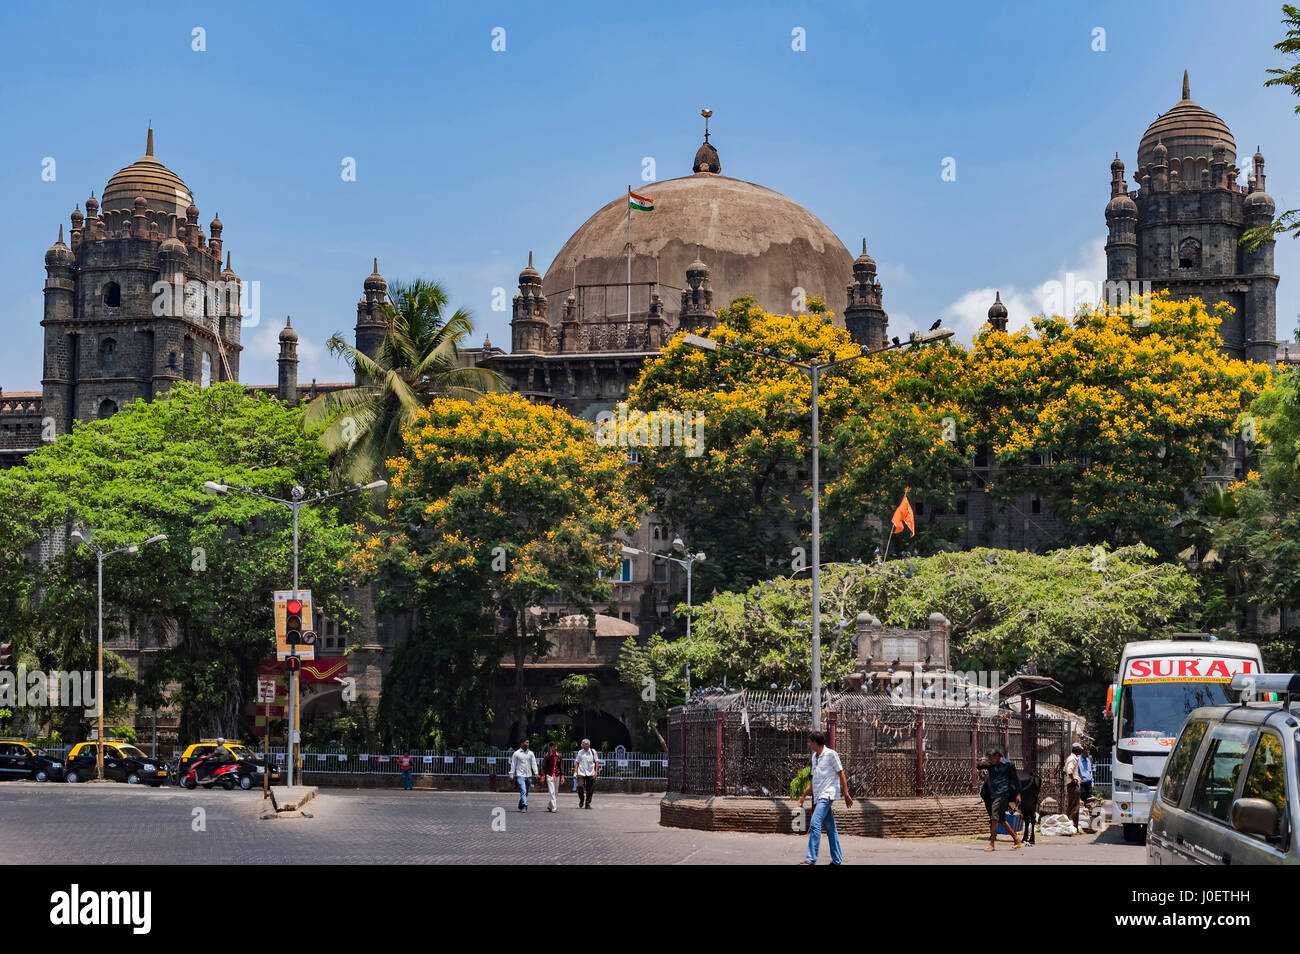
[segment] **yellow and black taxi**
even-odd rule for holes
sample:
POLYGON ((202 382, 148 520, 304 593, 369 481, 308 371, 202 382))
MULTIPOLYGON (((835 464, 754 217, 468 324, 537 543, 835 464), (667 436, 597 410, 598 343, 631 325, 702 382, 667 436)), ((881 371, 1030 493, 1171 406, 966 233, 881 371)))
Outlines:
MULTIPOLYGON (((184 779, 192 765, 200 759, 214 756, 223 761, 234 761, 238 763, 237 774, 239 787, 246 790, 263 784, 264 762, 261 756, 238 741, 222 739, 205 739, 187 746, 180 759, 176 773, 177 781, 184 779)), ((278 766, 272 763, 270 783, 277 786, 280 782, 280 774, 278 766)))
POLYGON ((63 764, 59 759, 51 757, 43 750, 24 740, 0 740, 0 779, 28 779, 40 782, 63 779, 63 764))
MULTIPOLYGON (((104 742, 104 775, 106 780, 158 786, 168 780, 169 774, 166 764, 160 760, 153 759, 132 744, 110 740, 104 742)), ((79 742, 69 753, 64 766, 64 780, 73 783, 97 778, 97 742, 79 742)))

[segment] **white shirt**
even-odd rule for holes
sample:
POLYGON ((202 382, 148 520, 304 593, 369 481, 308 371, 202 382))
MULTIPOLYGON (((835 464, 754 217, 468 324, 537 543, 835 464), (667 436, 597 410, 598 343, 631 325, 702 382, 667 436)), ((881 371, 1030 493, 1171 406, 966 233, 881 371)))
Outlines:
POLYGON ((824 799, 837 800, 841 795, 838 773, 842 770, 842 764, 837 752, 825 745, 821 753, 812 755, 812 791, 814 802, 824 799))
POLYGON ((531 749, 527 750, 520 748, 511 755, 511 776, 516 777, 532 777, 538 774, 537 760, 531 749))
POLYGON ((575 775, 580 776, 594 776, 596 773, 596 769, 599 764, 595 751, 591 749, 579 749, 575 756, 575 775))

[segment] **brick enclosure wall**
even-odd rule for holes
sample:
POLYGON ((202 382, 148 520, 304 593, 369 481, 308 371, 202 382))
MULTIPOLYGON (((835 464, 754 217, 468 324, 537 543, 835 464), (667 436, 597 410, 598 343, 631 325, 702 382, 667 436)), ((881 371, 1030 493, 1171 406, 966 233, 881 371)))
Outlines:
MULTIPOLYGON (((988 818, 982 800, 974 796, 930 798, 858 800, 850 810, 840 801, 834 806, 836 825, 840 833, 873 837, 924 837, 960 834, 987 834, 988 818)), ((703 797, 668 794, 660 803, 660 824, 664 826, 716 831, 803 834, 807 832, 811 803, 806 801, 802 819, 797 822, 798 805, 790 800, 750 797, 703 797)))

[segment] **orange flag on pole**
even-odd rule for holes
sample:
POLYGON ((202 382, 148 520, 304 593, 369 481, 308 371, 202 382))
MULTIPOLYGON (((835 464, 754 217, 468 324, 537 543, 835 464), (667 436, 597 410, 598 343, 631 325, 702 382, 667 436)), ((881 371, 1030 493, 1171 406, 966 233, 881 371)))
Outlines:
POLYGON ((894 513, 892 519, 893 533, 900 533, 905 525, 911 531, 911 535, 915 536, 914 512, 905 492, 902 501, 894 513))

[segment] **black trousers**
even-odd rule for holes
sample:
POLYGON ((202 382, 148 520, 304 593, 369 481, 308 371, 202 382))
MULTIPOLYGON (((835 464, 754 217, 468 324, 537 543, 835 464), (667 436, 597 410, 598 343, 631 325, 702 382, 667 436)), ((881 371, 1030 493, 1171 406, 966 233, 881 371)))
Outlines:
POLYGON ((580 808, 584 803, 590 806, 592 798, 595 776, 577 776, 579 802, 580 808))

